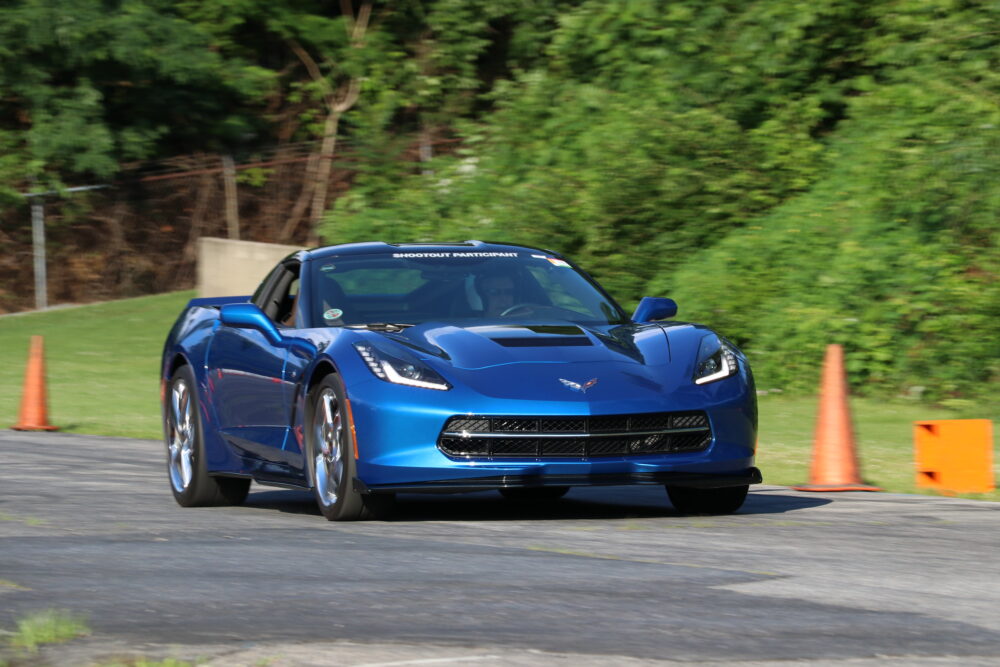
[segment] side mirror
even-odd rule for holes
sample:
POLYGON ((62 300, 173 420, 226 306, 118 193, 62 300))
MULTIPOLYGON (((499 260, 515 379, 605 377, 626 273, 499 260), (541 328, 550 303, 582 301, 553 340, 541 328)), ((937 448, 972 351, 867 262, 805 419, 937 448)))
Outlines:
POLYGON ((224 325, 236 328, 257 330, 266 338, 268 342, 277 347, 283 347, 304 353, 309 356, 315 355, 317 351, 312 343, 303 339, 283 336, 274 323, 255 305, 251 303, 224 304, 220 309, 220 322, 224 325))
POLYGON ((658 297, 643 297, 636 309, 632 317, 632 321, 639 323, 643 323, 670 318, 676 315, 678 308, 677 304, 673 299, 658 297))
POLYGON ((261 332, 272 345, 279 345, 282 337, 276 326, 263 312, 258 306, 250 303, 224 304, 220 309, 220 322, 227 326, 244 329, 253 329, 261 332))

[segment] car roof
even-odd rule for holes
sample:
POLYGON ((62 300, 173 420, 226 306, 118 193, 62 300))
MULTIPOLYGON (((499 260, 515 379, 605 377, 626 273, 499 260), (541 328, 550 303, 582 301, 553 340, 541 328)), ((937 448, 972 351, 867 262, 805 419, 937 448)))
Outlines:
POLYGON ((469 240, 464 242, 450 243, 395 243, 373 242, 341 244, 316 248, 297 253, 300 260, 313 259, 321 259, 334 256, 376 254, 391 252, 415 251, 424 252, 453 252, 457 249, 474 250, 478 252, 492 252, 524 250, 529 251, 544 252, 559 258, 563 256, 553 251, 522 245, 487 242, 476 240, 469 240))

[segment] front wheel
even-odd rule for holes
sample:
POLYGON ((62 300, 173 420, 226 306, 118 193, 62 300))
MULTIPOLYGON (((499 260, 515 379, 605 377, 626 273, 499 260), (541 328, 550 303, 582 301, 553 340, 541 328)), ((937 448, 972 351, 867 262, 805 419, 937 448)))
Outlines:
POLYGON ((682 514, 707 515, 719 515, 735 513, 743 504, 749 489, 748 485, 741 486, 703 489, 686 487, 667 486, 666 490, 670 500, 676 510, 682 514))
POLYGON ((171 377, 169 385, 169 401, 165 407, 165 437, 167 452, 167 469, 172 493, 177 503, 184 507, 220 505, 236 505, 242 503, 248 494, 250 479, 211 477, 207 471, 204 438, 195 389, 196 385, 194 375, 189 366, 185 365, 178 368, 171 377))
POLYGON ((310 391, 307 416, 308 430, 306 436, 307 464, 311 483, 318 506, 324 517, 331 521, 344 521, 373 518, 383 514, 389 510, 393 501, 392 496, 378 495, 363 495, 353 486, 356 473, 355 446, 353 434, 348 424, 346 394, 343 383, 337 375, 332 374, 325 377, 310 391))

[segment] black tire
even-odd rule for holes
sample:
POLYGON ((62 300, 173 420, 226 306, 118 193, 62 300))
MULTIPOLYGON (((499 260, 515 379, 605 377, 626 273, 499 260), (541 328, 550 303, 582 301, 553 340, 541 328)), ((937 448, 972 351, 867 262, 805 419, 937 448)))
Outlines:
POLYGON ((734 513, 744 504, 749 488, 748 484, 741 486, 703 489, 686 487, 677 487, 667 486, 666 490, 670 500, 676 510, 682 514, 705 515, 720 515, 734 513))
POLYGON ((564 496, 568 492, 570 487, 564 486, 549 486, 547 487, 531 487, 527 488, 519 487, 503 488, 499 489, 499 493, 507 500, 521 504, 541 504, 553 502, 564 496))
POLYGON ((321 514, 330 521, 364 520, 384 517, 393 507, 394 496, 387 494, 362 494, 355 488, 356 466, 354 437, 346 416, 346 392, 342 381, 337 374, 329 374, 318 383, 308 394, 305 427, 305 456, 308 479, 321 514))
POLYGON ((244 501, 248 493, 251 479, 213 477, 207 472, 203 428, 198 408, 196 381, 189 366, 185 365, 178 368, 170 378, 164 410, 164 429, 167 458, 168 481, 176 502, 183 507, 238 505, 244 501))

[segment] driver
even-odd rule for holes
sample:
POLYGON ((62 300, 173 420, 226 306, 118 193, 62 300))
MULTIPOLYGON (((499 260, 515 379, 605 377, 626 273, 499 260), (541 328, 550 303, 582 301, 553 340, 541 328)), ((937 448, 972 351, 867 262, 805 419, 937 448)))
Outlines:
POLYGON ((488 317, 498 317, 505 311, 517 303, 515 299, 515 283, 511 277, 499 274, 493 274, 482 277, 477 284, 477 290, 481 296, 484 307, 484 315, 488 317))

